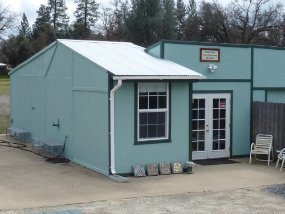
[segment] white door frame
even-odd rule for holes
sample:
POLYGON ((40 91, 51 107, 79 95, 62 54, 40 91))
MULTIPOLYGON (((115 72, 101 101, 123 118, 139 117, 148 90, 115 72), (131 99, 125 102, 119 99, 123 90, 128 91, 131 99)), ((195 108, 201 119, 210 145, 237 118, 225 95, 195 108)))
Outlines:
MULTIPOLYGON (((192 123, 193 127, 192 126, 193 132, 191 129, 193 139, 192 140, 191 147, 193 142, 198 144, 193 147, 192 156, 192 160, 199 159, 206 159, 215 158, 230 157, 230 122, 231 118, 230 114, 231 110, 231 93, 203 93, 195 94, 194 92, 193 97, 193 104, 195 99, 204 99, 205 103, 204 108, 200 108, 192 110, 194 116, 194 111, 202 113, 200 116, 205 122, 202 122, 204 126, 200 126, 196 129, 199 131, 195 131, 195 122, 192 123), (225 117, 221 116, 221 112, 225 113, 225 117), (217 106, 213 106, 214 99, 217 106), (215 117, 213 114, 215 111, 215 117), (200 137, 194 137, 198 135, 200 137), (204 144, 204 147, 200 144, 204 144), (220 134, 222 131, 223 135, 220 134), (214 138, 216 141, 214 142, 214 138), (224 125, 221 124, 224 123, 224 125)), ((200 119, 195 119, 193 115, 193 121, 202 120, 200 119)))

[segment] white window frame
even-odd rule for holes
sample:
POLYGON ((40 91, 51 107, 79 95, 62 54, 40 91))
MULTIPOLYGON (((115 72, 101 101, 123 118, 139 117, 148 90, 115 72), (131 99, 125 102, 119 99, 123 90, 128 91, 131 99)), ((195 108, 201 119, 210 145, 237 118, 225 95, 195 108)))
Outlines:
MULTIPOLYGON (((166 86, 166 108, 158 109, 139 109, 139 101, 140 85, 145 83, 138 83, 137 88, 137 141, 139 142, 156 141, 165 140, 169 139, 169 83, 167 82, 165 82, 166 86), (144 113, 145 112, 166 112, 165 125, 165 137, 143 138, 140 138, 140 113, 144 113)), ((152 82, 151 84, 156 84, 161 82, 152 82)), ((149 84, 151 83, 147 83, 149 84)), ((149 99, 149 96, 148 97, 149 99)), ((149 105, 149 102, 148 103, 149 105)))

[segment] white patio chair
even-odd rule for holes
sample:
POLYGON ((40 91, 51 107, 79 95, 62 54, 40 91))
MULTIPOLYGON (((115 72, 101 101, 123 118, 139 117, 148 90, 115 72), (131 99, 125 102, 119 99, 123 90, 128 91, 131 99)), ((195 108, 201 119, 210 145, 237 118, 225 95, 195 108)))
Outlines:
POLYGON ((284 165, 285 159, 285 148, 283 148, 278 155, 277 158, 276 169, 278 167, 279 163, 280 160, 281 162, 280 173, 282 170, 284 165))
POLYGON ((271 160, 272 162, 274 157, 273 154, 273 148, 272 144, 273 140, 273 136, 272 135, 258 134, 256 137, 256 142, 251 144, 251 146, 249 164, 251 164, 251 159, 253 154, 255 155, 255 159, 261 161, 267 161, 269 166, 271 160), (268 157, 268 159, 266 160, 257 158, 257 155, 267 155, 268 157), (269 158, 272 157, 272 160, 269 158))

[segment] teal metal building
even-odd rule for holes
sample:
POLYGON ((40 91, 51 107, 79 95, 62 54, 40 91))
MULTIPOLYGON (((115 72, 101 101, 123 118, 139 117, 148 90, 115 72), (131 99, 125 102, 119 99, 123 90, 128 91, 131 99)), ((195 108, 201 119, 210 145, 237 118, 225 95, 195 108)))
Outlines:
POLYGON ((11 127, 22 129, 31 132, 31 142, 40 144, 42 142, 51 142, 62 145, 67 135, 64 155, 72 161, 105 175, 114 174, 131 174, 133 164, 141 164, 179 161, 184 162, 191 160, 191 117, 192 83, 206 77, 190 69, 167 60, 156 58, 145 52, 144 48, 129 43, 89 41, 58 40, 10 72, 11 88, 11 109, 10 113, 11 127))
POLYGON ((128 174, 132 172, 132 165, 139 164, 180 161, 184 162, 199 159, 206 159, 226 157, 239 157, 248 155, 251 138, 251 106, 254 101, 285 103, 285 49, 275 47, 203 43, 163 40, 146 49, 129 43, 67 40, 58 40, 10 72, 11 84, 11 126, 28 130, 31 134, 31 141, 35 142, 39 139, 47 139, 63 143, 65 136, 68 136, 64 155, 74 162, 106 175, 111 174, 128 174))
POLYGON ((163 40, 147 49, 147 52, 156 57, 167 59, 194 70, 204 75, 208 78, 193 84, 192 135, 192 159, 202 159, 224 157, 237 157, 249 155, 249 146, 251 139, 251 122, 252 124, 251 106, 254 101, 285 103, 285 85, 284 81, 285 75, 285 49, 276 47, 245 45, 217 44, 163 40))

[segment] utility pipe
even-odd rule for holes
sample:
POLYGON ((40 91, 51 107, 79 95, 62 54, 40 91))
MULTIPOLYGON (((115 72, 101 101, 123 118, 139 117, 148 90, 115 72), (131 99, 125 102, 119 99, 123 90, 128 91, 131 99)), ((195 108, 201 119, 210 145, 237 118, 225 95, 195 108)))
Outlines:
POLYGON ((111 124, 110 131, 110 148, 111 146, 110 151, 111 161, 110 166, 111 172, 113 175, 116 174, 115 167, 115 136, 114 138, 115 130, 115 125, 114 114, 115 116, 114 107, 115 102, 114 98, 115 92, 120 88, 122 84, 122 80, 120 79, 119 78, 117 84, 110 92, 110 126, 111 124))

